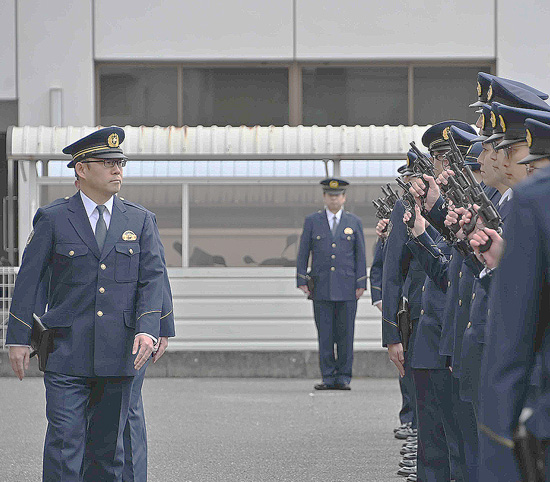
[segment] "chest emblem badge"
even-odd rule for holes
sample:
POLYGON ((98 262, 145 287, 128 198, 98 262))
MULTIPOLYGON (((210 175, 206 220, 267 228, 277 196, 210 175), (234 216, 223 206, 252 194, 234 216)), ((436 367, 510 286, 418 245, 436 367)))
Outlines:
POLYGON ((122 235, 122 239, 126 241, 133 241, 137 240, 137 235, 132 231, 125 231, 122 235))
POLYGON ((346 227, 344 230, 344 234, 348 235, 353 234, 353 229, 350 227, 346 227))

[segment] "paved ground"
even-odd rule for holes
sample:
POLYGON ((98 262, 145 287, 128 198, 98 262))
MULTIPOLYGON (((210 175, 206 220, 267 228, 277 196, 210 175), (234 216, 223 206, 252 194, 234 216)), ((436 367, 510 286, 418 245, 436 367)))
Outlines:
MULTIPOLYGON (((279 379, 164 379, 146 379, 144 390, 149 442, 149 482, 284 481, 369 481, 380 482, 405 480, 396 475, 401 443, 393 438, 392 428, 397 425, 400 399, 397 379, 354 379, 352 392, 313 392, 313 380, 279 379)), ((22 383, 13 378, 0 378, 0 481, 40 481, 42 448, 46 424, 44 414, 44 390, 42 379, 26 379, 22 383)))

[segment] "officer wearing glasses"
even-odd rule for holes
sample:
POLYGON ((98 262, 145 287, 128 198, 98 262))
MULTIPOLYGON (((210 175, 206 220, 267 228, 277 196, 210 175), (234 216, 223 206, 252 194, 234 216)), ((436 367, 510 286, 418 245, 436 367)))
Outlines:
POLYGON ((6 343, 10 345, 9 353, 12 369, 21 380, 29 364, 29 348, 35 303, 34 294, 39 293, 45 274, 51 273, 47 296, 48 310, 42 317, 43 324, 55 332, 52 350, 47 361, 44 377, 48 425, 43 456, 43 481, 121 481, 123 465, 122 434, 126 423, 134 377, 150 357, 159 336, 165 273, 162 247, 153 213, 117 197, 123 178, 122 168, 127 161, 120 146, 124 139, 124 131, 116 126, 98 130, 65 148, 63 152, 72 156, 68 168, 74 168, 81 189, 69 199, 59 199, 37 211, 17 279, 11 303, 6 343))

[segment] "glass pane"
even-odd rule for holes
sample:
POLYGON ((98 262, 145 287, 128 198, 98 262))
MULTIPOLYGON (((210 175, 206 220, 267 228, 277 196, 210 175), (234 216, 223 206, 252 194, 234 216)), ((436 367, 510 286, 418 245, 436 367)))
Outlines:
POLYGON ((231 125, 235 126, 274 125, 280 126, 288 123, 288 68, 185 68, 183 76, 183 116, 184 124, 192 126, 199 125, 231 125))
MULTIPOLYGON (((168 266, 181 267, 182 207, 182 189, 180 185, 137 185, 123 185, 119 195, 125 199, 143 206, 155 213, 158 227, 165 250, 166 261, 168 266)), ((57 184, 53 186, 40 186, 40 201, 41 207, 59 198, 74 195, 76 190, 73 184, 57 184)))
MULTIPOLYGON (((190 186, 190 266, 263 266, 285 266, 294 267, 304 218, 311 213, 323 208, 322 189, 317 185, 262 185, 257 186, 235 185, 202 185, 190 186)), ((348 191, 346 209, 360 216, 364 224, 367 246, 367 257, 369 264, 372 260, 372 247, 376 239, 375 228, 376 224, 375 211, 371 201, 381 194, 379 185, 352 185, 348 191)))
POLYGON ((302 69, 303 81, 303 125, 394 125, 407 124, 408 116, 408 67, 363 67, 341 68, 324 67, 314 68, 306 67, 302 69))
POLYGON ((105 65, 100 67, 100 121, 101 125, 168 126, 177 124, 177 69, 173 67, 139 67, 111 66, 105 65))
POLYGON ((476 87, 477 73, 481 71, 490 73, 490 65, 483 67, 451 67, 447 66, 437 67, 414 67, 414 123, 420 125, 434 124, 444 120, 460 120, 470 123, 475 123, 478 116, 473 109, 467 106, 477 100, 476 87))

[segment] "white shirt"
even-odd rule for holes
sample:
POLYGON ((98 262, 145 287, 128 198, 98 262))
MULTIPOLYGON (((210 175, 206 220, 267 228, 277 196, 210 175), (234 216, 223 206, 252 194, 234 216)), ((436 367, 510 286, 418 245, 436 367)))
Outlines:
MULTIPOLYGON (((97 222, 99 218, 99 212, 96 208, 98 205, 81 191, 79 191, 83 203, 89 219, 93 231, 95 235, 95 233, 97 222)), ((107 229, 109 229, 114 199, 114 194, 104 205, 106 208, 103 213, 103 218, 106 224, 107 229)))
POLYGON ((326 206, 325 209, 327 217, 331 231, 334 229, 334 223, 336 220, 336 224, 339 224, 342 215, 343 209, 342 207, 336 214, 335 214, 330 211, 326 206))

